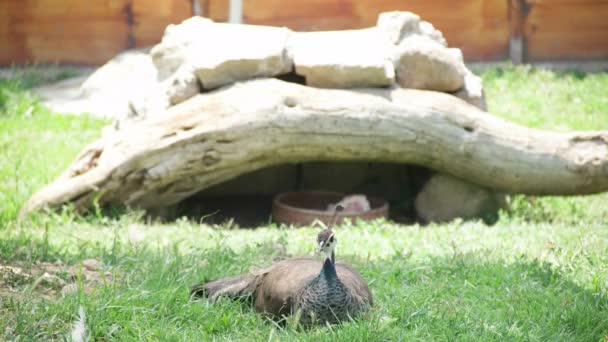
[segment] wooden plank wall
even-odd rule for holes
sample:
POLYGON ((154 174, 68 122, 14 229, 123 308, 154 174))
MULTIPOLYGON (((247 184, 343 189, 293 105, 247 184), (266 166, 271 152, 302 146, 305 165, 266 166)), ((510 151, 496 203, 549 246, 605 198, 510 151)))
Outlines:
POLYGON ((2 0, 0 7, 0 25, 2 25, 0 42, 4 48, 0 55, 0 63, 6 63, 26 61, 59 61, 69 63, 78 63, 84 61, 95 63, 101 63, 127 46, 128 32, 128 26, 124 18, 124 9, 128 0, 104 1, 42 0, 2 0), (5 52, 4 47, 9 47, 5 52))
MULTIPOLYGON (((441 30, 451 46, 462 48, 466 60, 501 60, 510 57, 510 38, 516 36, 522 43, 519 61, 608 59, 608 0, 399 0, 288 0, 243 0, 243 19, 244 23, 284 26, 297 30, 331 30, 367 27, 375 24, 378 14, 385 11, 404 10, 415 12, 441 30)), ((205 4, 204 12, 214 20, 223 21, 228 19, 229 0, 199 0, 205 4)))
POLYGON ((96 0, 92 1, 74 0, 0 0, 0 64, 34 62, 54 62, 97 65, 102 64, 120 52, 128 48, 146 46, 158 42, 167 24, 180 21, 191 16, 191 1, 183 0, 96 0))
POLYGON ((524 24, 524 34, 527 48, 526 55, 526 60, 531 61, 564 59, 608 59, 608 0, 527 0, 527 17, 524 24))
MULTIPOLYGON (((374 25, 380 12, 395 10, 408 10, 417 13, 443 32, 450 45, 461 48, 467 60, 501 60, 513 55, 513 36, 520 36, 522 61, 585 59, 608 59, 608 0, 345 0, 243 0, 243 23, 284 26, 303 31, 362 28, 374 25)), ((101 64, 124 49, 151 45, 159 42, 167 23, 177 23, 194 14, 193 0, 0 0, 0 64, 35 62, 56 62, 82 64, 101 64)), ((218 21, 228 20, 229 0, 195 0, 204 15, 218 21)))
POLYGON ((507 58, 508 52, 509 34, 507 1, 469 0, 436 0, 432 1, 422 0, 290 0, 287 8, 282 0, 263 0, 249 1, 245 0, 243 6, 244 22, 256 24, 275 24, 289 27, 296 30, 325 30, 361 28, 375 25, 379 13, 398 10, 415 12, 441 30, 450 45, 461 48, 467 60, 494 60, 507 58))
POLYGON ((160 40, 167 25, 173 23, 178 23, 192 16, 193 11, 192 6, 192 2, 188 0, 132 0, 133 16, 133 32, 134 46, 141 47, 157 44, 160 40))

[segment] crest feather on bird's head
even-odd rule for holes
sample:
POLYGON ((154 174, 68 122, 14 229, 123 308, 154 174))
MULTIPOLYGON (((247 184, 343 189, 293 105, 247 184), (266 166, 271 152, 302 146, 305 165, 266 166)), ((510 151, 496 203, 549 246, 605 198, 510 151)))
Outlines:
POLYGON ((319 244, 324 243, 324 244, 329 241, 330 242, 334 242, 332 241, 336 238, 333 236, 333 232, 329 229, 325 229, 319 233, 317 237, 317 241, 319 244))

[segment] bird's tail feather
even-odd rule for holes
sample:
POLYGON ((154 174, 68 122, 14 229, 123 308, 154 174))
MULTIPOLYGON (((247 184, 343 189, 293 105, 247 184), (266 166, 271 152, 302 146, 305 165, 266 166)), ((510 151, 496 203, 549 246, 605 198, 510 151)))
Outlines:
POLYGON ((247 297, 253 294, 257 285, 256 276, 249 274, 239 276, 221 279, 205 283, 198 284, 191 287, 190 292, 192 296, 209 298, 213 300, 220 296, 224 296, 230 298, 238 298, 247 297))

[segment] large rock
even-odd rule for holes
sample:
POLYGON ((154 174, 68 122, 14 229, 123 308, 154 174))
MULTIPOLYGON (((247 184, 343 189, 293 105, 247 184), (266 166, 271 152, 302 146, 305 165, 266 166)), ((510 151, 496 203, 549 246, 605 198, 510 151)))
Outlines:
POLYGON ((85 78, 70 79, 54 85, 42 87, 36 90, 46 105, 57 111, 78 113, 85 112, 118 120, 118 126, 135 119, 140 119, 163 114, 167 108, 183 101, 199 93, 200 89, 196 77, 191 69, 186 66, 182 66, 175 71, 169 77, 159 81, 157 69, 154 64, 148 48, 128 50, 119 54, 85 78))
POLYGON ((164 80, 172 75, 185 63, 189 60, 189 55, 191 51, 190 47, 201 38, 201 35, 209 25, 214 25, 213 21, 199 16, 195 16, 185 20, 179 24, 169 24, 165 30, 161 43, 153 47, 150 53, 154 64, 158 71, 158 76, 159 80, 164 80))
POLYGON ((412 12, 394 11, 392 12, 385 12, 380 14, 378 18, 376 27, 384 34, 386 35, 388 39, 392 44, 397 45, 405 37, 414 34, 420 34, 420 17, 412 12))
POLYGON ((249 25, 216 24, 200 34, 204 37, 195 44, 192 57, 195 72, 204 89, 211 89, 243 80, 260 77, 271 77, 290 72, 292 68, 292 60, 287 56, 286 44, 290 31, 284 28, 249 25))
POLYGON ((447 42, 443 36, 442 32, 438 30, 429 22, 425 21, 421 21, 420 24, 420 34, 424 36, 429 38, 434 41, 445 47, 447 47, 447 42))
POLYGON ((94 96, 101 93, 110 92, 114 93, 122 98, 127 96, 131 93, 138 90, 142 84, 150 83, 155 81, 157 76, 157 71, 152 62, 149 52, 150 48, 128 50, 117 55, 94 72, 87 79, 81 86, 83 96, 94 96))
POLYGON ((398 45, 401 41, 407 37, 415 35, 420 35, 434 41, 444 47, 447 47, 447 43, 440 31, 436 29, 433 25, 425 21, 421 21, 419 16, 411 12, 402 11, 382 12, 378 18, 376 27, 386 35, 389 41, 393 44, 398 45))
POLYGON ((397 82, 401 87, 448 92, 453 92, 458 90, 464 86, 464 81, 467 69, 462 60, 458 57, 458 53, 452 49, 448 49, 436 42, 424 36, 416 35, 405 39, 399 44, 396 61, 396 70, 397 82))
POLYGON ((505 200, 504 195, 457 178, 444 174, 434 174, 423 187, 415 199, 415 208, 418 216, 423 220, 427 222, 446 222, 458 218, 468 219, 481 218, 488 222, 494 221, 497 217, 498 210, 505 205, 505 200))
POLYGON ((160 79, 168 78, 181 68, 191 68, 204 89, 212 89, 243 80, 259 77, 270 77, 290 72, 292 68, 292 63, 286 52, 286 44, 290 31, 285 28, 249 25, 239 25, 220 23, 214 23, 208 20, 195 17, 168 28, 160 44, 154 47, 152 51, 153 60, 159 71, 160 79))
POLYGON ((485 93, 481 77, 476 75, 471 72, 468 72, 465 77, 464 87, 454 93, 454 95, 484 111, 487 111, 487 105, 485 97, 485 93))
POLYGON ((62 111, 91 112, 120 119, 117 128, 128 122, 166 114, 167 109, 184 101, 199 93, 236 82, 259 77, 272 77, 286 74, 303 76, 306 84, 314 87, 333 88, 388 87, 397 81, 401 87, 449 92, 483 109, 485 105, 481 80, 465 68, 460 50, 447 48, 442 34, 431 25, 410 12, 389 12, 380 14, 376 27, 361 30, 294 33, 285 28, 217 23, 201 17, 194 17, 167 27, 161 43, 151 49, 128 51, 116 57, 99 69, 78 88, 79 80, 62 83, 55 88, 46 87, 37 91, 53 109, 62 111))
POLYGON ((295 66, 296 73, 306 78, 306 84, 310 86, 325 88, 381 87, 392 85, 395 79, 394 67, 391 58, 392 54, 391 45, 384 34, 375 28, 360 30, 294 33, 289 42, 290 50, 295 66))
POLYGON ((129 111, 127 115, 119 118, 120 124, 124 124, 126 121, 141 120, 151 117, 163 115, 168 108, 184 101, 201 92, 198 80, 190 64, 184 64, 169 77, 161 81, 151 81, 140 86, 138 91, 132 93, 129 103, 129 111))
POLYGON ((201 92, 201 87, 192 67, 189 65, 185 65, 180 68, 165 81, 165 93, 171 105, 175 105, 188 99, 201 92))
POLYGON ((141 94, 146 93, 150 85, 156 84, 157 72, 149 54, 149 49, 145 48, 125 51, 119 54, 89 75, 63 81, 35 89, 34 92, 39 95, 43 103, 55 111, 74 114, 87 113, 102 117, 113 118, 122 118, 128 116, 130 112, 130 102, 132 98, 141 96, 141 94))
POLYGON ((115 124, 115 128, 123 129, 126 125, 149 118, 154 117, 161 116, 171 105, 166 89, 166 83, 151 82, 142 87, 140 91, 133 93, 128 103, 129 105, 129 109, 126 115, 117 118, 115 124))

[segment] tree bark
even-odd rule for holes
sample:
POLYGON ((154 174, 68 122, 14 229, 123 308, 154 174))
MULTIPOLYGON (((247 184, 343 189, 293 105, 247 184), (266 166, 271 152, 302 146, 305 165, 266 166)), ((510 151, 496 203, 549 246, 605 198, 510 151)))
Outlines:
POLYGON ((250 171, 278 164, 335 160, 393 162, 419 164, 499 191, 540 195, 569 195, 595 193, 608 190, 608 131, 557 133, 526 128, 503 120, 480 110, 449 94, 398 88, 349 90, 319 89, 272 79, 259 79, 236 84, 208 93, 198 95, 168 110, 165 116, 153 118, 110 134, 86 147, 63 175, 31 197, 22 210, 26 212, 44 207, 55 207, 71 201, 77 209, 89 207, 95 199, 101 204, 120 203, 143 208, 157 208, 174 204, 204 189, 250 171))

